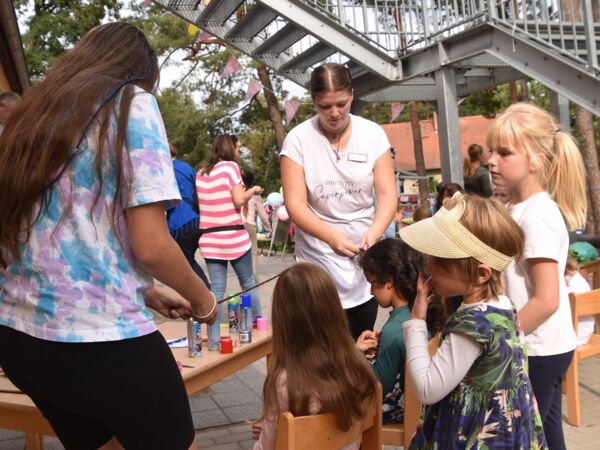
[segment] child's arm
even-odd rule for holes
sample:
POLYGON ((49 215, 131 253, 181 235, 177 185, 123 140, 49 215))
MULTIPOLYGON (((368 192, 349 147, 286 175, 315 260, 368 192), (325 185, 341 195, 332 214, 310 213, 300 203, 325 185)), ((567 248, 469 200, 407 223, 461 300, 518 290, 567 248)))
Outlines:
POLYGON ((535 258, 533 259, 528 259, 530 278, 534 294, 523 308, 518 313, 519 319, 526 335, 534 331, 551 316, 558 310, 560 301, 560 293, 558 267, 557 262, 551 259, 543 258, 535 258))
POLYGON ((428 333, 425 320, 411 319, 403 324, 404 335, 407 355, 407 365, 416 394, 420 401, 425 404, 432 404, 441 400, 455 388, 465 376, 475 361, 482 352, 482 347, 471 338, 461 333, 451 333, 445 337, 443 342, 433 357, 429 356, 428 343, 428 333))
POLYGON ((456 333, 451 333, 445 337, 433 358, 429 355, 428 344, 428 332, 425 320, 427 312, 427 306, 432 301, 434 296, 429 294, 432 287, 431 278, 423 282, 423 275, 419 274, 417 285, 417 295, 411 313, 411 320, 404 322, 403 327, 406 352, 407 365, 418 399, 425 404, 432 404, 438 402, 454 389, 464 377, 482 351, 481 346, 472 339, 462 334, 456 333))

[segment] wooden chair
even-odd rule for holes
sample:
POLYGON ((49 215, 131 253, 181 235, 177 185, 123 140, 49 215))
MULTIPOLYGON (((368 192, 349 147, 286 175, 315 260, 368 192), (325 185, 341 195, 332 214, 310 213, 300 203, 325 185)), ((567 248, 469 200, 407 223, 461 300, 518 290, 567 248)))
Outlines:
MULTIPOLYGON (((415 432, 421 416, 422 406, 415 393, 415 392, 407 365, 405 367, 404 405, 404 422, 399 424, 386 424, 382 425, 382 444, 386 445, 401 446, 407 449, 415 432)), ((430 339, 428 346, 430 355, 434 355, 438 347, 441 335, 438 333, 430 339)))
POLYGON ((381 385, 377 382, 377 389, 372 404, 368 409, 369 415, 362 421, 354 423, 348 431, 342 433, 335 425, 333 413, 295 417, 292 413, 288 412, 281 415, 278 421, 275 450, 338 450, 362 438, 361 450, 381 450, 381 430, 380 426, 382 418, 381 385))
POLYGON ((591 262, 580 266, 579 269, 580 273, 585 276, 592 276, 592 285, 593 289, 600 289, 600 259, 597 259, 591 262))
MULTIPOLYGON (((582 316, 587 316, 594 315, 596 324, 595 330, 587 344, 580 346, 575 349, 574 356, 565 378, 565 393, 567 396, 567 411, 568 423, 574 426, 581 426, 581 422, 578 365, 581 360, 600 354, 600 289, 594 289, 592 291, 580 294, 569 294, 570 300, 573 326, 577 334, 579 319, 582 316)), ((599 277, 595 277, 594 282, 599 277)))

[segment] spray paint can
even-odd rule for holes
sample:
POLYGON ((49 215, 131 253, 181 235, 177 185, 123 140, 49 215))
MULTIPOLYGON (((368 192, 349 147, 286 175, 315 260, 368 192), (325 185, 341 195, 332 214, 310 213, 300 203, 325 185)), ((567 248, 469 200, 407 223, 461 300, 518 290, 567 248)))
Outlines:
POLYGON ((189 357, 202 357, 202 343, 200 322, 198 322, 190 318, 187 324, 188 348, 188 353, 189 357))
POLYGON ((208 351, 220 351, 220 325, 219 323, 211 325, 207 325, 207 331, 208 351))
MULTIPOLYGON (((229 331, 230 334, 234 333, 238 333, 239 329, 239 308, 240 300, 239 296, 235 296, 237 297, 231 298, 228 302, 228 309, 229 331)), ((226 293, 227 296, 233 295, 235 293, 226 293)))
POLYGON ((252 315, 251 294, 243 294, 241 297, 241 304, 239 310, 239 340, 240 344, 244 343, 248 343, 252 342, 252 315))

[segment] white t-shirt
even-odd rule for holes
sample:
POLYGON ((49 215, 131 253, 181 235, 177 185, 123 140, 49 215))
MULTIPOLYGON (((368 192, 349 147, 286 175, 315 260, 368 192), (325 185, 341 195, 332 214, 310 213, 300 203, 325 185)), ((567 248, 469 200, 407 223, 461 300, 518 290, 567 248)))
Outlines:
MULTIPOLYGON (((578 323, 578 330, 576 330, 577 336, 577 346, 586 345, 594 331, 595 327, 595 317, 593 316, 580 316, 578 323)), ((573 275, 565 277, 567 288, 567 292, 577 294, 588 292, 591 290, 589 283, 579 272, 575 272, 573 275)))
MULTIPOLYGON (((327 225, 342 233, 357 245, 373 223, 375 208, 375 198, 373 184, 373 171, 376 160, 390 149, 390 144, 384 130, 377 124, 361 117, 350 115, 352 122, 352 133, 347 145, 339 151, 339 162, 331 144, 319 130, 316 116, 302 123, 289 132, 285 140, 280 156, 285 156, 304 168, 308 207, 327 225)), ((370 287, 359 266, 353 259, 338 255, 324 242, 296 228, 295 256, 297 260, 312 262, 322 265, 333 279, 336 285, 344 308, 348 309, 362 304, 371 298, 370 287)))
POLYGON ((576 345, 576 339, 572 324, 570 307, 564 274, 568 254, 569 244, 568 234, 565 222, 557 204, 551 199, 548 193, 540 192, 520 203, 507 205, 512 218, 521 226, 525 236, 525 247, 523 257, 518 264, 511 265, 503 274, 506 288, 506 295, 515 303, 517 310, 523 308, 534 294, 534 290, 530 279, 528 259, 539 258, 545 258, 557 261, 558 265, 560 297, 558 310, 533 332, 526 336, 526 342, 529 356, 547 356, 565 353, 574 349, 576 345))

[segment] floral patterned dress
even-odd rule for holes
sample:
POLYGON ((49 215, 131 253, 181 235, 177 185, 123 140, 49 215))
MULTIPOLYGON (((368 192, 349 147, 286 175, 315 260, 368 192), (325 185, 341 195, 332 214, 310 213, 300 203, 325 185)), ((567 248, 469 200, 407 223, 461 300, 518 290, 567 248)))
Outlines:
POLYGON ((501 309, 485 303, 481 303, 476 306, 460 309, 449 319, 442 332, 442 340, 451 333, 461 333, 474 339, 483 347, 483 351, 459 385, 441 401, 426 408, 423 415, 423 425, 419 427, 411 442, 410 449, 525 449, 547 449, 541 419, 528 375, 523 331, 518 329, 516 311, 501 309))

